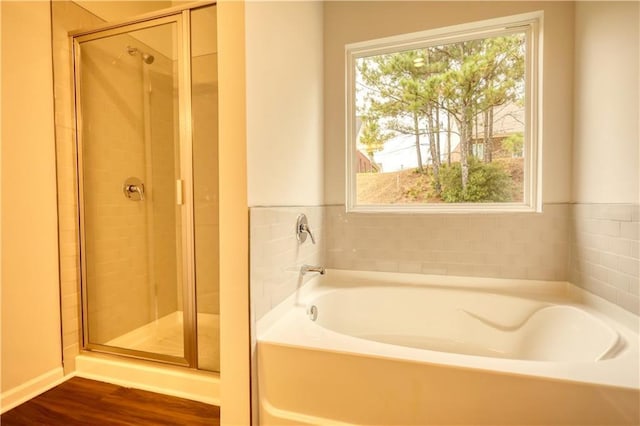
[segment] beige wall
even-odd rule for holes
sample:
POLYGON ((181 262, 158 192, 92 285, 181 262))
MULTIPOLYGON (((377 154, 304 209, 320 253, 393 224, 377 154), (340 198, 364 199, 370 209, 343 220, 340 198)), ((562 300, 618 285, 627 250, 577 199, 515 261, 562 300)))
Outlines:
POLYGON ((52 5, 52 13, 55 119, 59 230, 60 270, 60 283, 62 314, 62 340, 65 375, 75 370, 75 356, 79 353, 81 340, 80 317, 79 238, 78 219, 75 129, 71 51, 68 32, 75 29, 100 25, 103 21, 70 1, 54 1, 52 5))
POLYGON ((168 0, 147 0, 143 1, 129 0, 121 2, 93 0, 72 0, 85 9, 108 22, 120 21, 135 16, 141 15, 163 9, 168 8, 173 6, 173 2, 168 0))
POLYGON ((573 201, 580 203, 638 203, 640 195, 639 155, 640 89, 640 4, 636 2, 604 2, 576 2, 575 39, 575 75, 574 88, 575 111, 574 115, 575 135, 574 146, 573 201))
POLYGON ((306 2, 247 2, 246 8, 247 90, 247 138, 248 190, 250 206, 317 205, 323 203, 323 178, 324 174, 323 145, 323 60, 322 19, 323 3, 314 1, 306 2))
POLYGON ((61 366, 59 291, 56 198, 56 184, 53 109, 53 85, 51 72, 50 11, 48 2, 4 2, 0 3, 2 19, 2 252, 1 328, 2 346, 1 389, 3 393, 61 366))
POLYGON ((220 357, 220 382, 221 423, 231 425, 250 425, 250 365, 249 336, 249 268, 247 182, 247 124, 246 119, 247 103, 245 79, 245 4, 241 1, 224 0, 219 2, 217 7, 219 106, 219 191, 220 207, 219 211, 220 229, 220 357))
POLYGON ((568 2, 390 2, 326 2, 324 10, 325 99, 325 203, 330 204, 343 204, 345 199, 345 85, 344 44, 497 17, 539 10, 544 10, 543 104, 544 128, 542 136, 543 150, 543 203, 568 202, 570 197, 572 120, 573 26, 573 4, 568 2))

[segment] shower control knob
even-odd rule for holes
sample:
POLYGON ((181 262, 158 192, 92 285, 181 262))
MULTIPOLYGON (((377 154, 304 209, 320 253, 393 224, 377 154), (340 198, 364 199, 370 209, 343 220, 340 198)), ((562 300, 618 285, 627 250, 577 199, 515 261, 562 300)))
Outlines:
POLYGON ((145 197, 144 196, 144 185, 140 179, 135 177, 130 177, 125 180, 123 187, 123 192, 126 198, 132 201, 143 201, 145 197))

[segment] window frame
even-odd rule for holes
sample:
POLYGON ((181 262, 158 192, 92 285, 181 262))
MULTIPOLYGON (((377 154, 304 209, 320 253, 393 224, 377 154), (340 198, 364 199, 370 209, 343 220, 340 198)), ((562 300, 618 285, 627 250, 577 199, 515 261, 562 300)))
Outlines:
POLYGON ((345 45, 346 83, 346 177, 345 182, 346 212, 379 213, 468 213, 542 212, 542 79, 543 11, 528 13, 468 23, 354 43, 345 45), (524 198, 523 202, 499 203, 366 204, 357 205, 356 171, 357 167, 356 100, 355 78, 356 74, 356 62, 359 58, 483 38, 510 34, 524 32, 526 41, 525 58, 525 78, 524 173, 524 198))

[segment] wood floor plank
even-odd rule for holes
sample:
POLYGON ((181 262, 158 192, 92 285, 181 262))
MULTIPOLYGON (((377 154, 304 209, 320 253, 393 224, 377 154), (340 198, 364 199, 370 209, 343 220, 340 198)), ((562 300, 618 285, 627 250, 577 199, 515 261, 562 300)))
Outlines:
POLYGON ((220 411, 219 407, 194 401, 110 384, 76 377, 71 379, 27 402, 3 414, 0 418, 0 425, 5 426, 38 425, 72 425, 134 425, 138 426, 153 425, 220 425, 220 411))

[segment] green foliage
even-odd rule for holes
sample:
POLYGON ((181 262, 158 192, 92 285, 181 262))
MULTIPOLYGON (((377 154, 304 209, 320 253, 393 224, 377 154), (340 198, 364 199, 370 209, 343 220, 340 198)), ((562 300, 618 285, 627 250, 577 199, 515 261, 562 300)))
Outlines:
POLYGON ((513 157, 522 157, 523 155, 524 140, 524 136, 522 132, 517 132, 512 134, 506 138, 502 142, 502 148, 511 153, 513 157))
POLYGON ((470 202, 506 202, 511 201, 513 183, 510 175, 497 163, 484 163, 474 159, 469 160, 469 178, 466 189, 467 190, 463 190, 461 176, 462 171, 460 163, 453 163, 449 166, 444 164, 440 171, 440 175, 442 187, 442 192, 441 196, 443 201, 451 203, 470 202))
MULTIPOLYGON (((509 35, 470 40, 359 58, 356 63, 356 83, 358 87, 358 115, 376 117, 379 128, 397 133, 416 136, 416 157, 420 170, 423 164, 420 148, 420 137, 428 135, 432 163, 438 167, 440 146, 438 137, 441 114, 445 113, 453 120, 460 138, 461 166, 466 172, 471 168, 466 156, 470 152, 474 126, 484 112, 508 103, 523 105, 524 97, 525 38, 523 34, 509 35)), ((482 185, 473 184, 463 195, 449 195, 455 199, 464 198, 491 199, 500 196, 494 191, 481 190, 482 185)), ((490 181, 498 174, 485 172, 491 174, 485 178, 490 181)), ((513 153, 518 148, 517 140, 513 140, 513 153)))
POLYGON ((383 132, 377 120, 370 117, 363 117, 363 126, 359 141, 364 146, 368 156, 372 161, 374 152, 381 151, 384 147, 384 143, 392 137, 392 134, 383 132))

